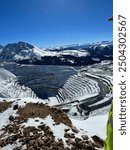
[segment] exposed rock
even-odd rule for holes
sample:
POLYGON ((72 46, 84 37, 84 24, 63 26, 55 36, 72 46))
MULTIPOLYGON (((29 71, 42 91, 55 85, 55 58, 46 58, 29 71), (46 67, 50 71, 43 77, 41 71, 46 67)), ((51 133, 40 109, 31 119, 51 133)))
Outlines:
POLYGON ((67 132, 71 130, 70 129, 66 129, 63 131, 67 132))
POLYGON ((14 104, 13 110, 19 109, 17 108, 19 107, 17 103, 15 106, 14 104))
POLYGON ((81 141, 81 139, 79 138, 75 138, 75 142, 77 143, 81 141))
POLYGON ((64 136, 65 138, 74 139, 75 137, 76 136, 72 133, 67 133, 65 132, 64 136))
POLYGON ((9 120, 12 121, 14 120, 14 116, 10 115, 12 116, 9 116, 9 120))
POLYGON ((70 139, 66 140, 66 142, 69 146, 74 145, 74 141, 69 138, 70 139))
POLYGON ((93 141, 95 142, 93 143, 95 147, 96 146, 98 148, 103 148, 104 144, 104 140, 95 135, 96 136, 92 136, 93 141))
POLYGON ((86 135, 83 135, 81 136, 83 140, 88 140, 90 138, 86 135))
POLYGON ((39 122, 39 120, 35 120, 35 122, 39 122))
POLYGON ((73 132, 78 133, 79 132, 76 127, 72 126, 71 128, 73 132))

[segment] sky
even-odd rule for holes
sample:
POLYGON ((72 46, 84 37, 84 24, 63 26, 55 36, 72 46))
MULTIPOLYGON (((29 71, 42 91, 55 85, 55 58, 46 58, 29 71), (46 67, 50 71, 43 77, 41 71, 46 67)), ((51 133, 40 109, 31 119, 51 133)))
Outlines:
POLYGON ((65 45, 72 44, 78 44, 94 42, 108 40, 112 40, 112 23, 106 20, 111 17, 113 13, 113 0, 0 0, 0 45, 7 45, 5 44, 21 41, 30 43, 39 47, 49 47, 65 45))

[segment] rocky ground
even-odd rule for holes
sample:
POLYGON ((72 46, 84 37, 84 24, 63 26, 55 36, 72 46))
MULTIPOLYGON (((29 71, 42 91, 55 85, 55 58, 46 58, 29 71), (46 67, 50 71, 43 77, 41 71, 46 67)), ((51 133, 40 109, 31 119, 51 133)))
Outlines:
POLYGON ((48 105, 43 103, 43 101, 30 99, 20 99, 2 100, 1 98, 0 103, 0 117, 5 117, 3 119, 5 123, 0 122, 0 149, 3 150, 98 150, 103 148, 104 142, 102 139, 95 135, 91 137, 84 131, 76 128, 77 127, 74 127, 71 121, 67 115, 61 110, 53 107, 48 106, 48 105))

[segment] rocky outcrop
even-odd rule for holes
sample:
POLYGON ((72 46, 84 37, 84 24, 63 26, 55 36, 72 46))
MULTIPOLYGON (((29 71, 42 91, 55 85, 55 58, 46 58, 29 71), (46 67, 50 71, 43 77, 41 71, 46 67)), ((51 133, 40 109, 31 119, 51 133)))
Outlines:
POLYGON ((78 136, 79 130, 75 128, 72 124, 72 123, 66 114, 61 110, 56 108, 50 107, 42 103, 27 103, 25 106, 13 105, 12 109, 17 112, 15 113, 17 114, 9 116, 9 124, 0 129, 0 148, 2 148, 8 145, 15 145, 13 149, 11 150, 22 150, 20 149, 29 150, 98 150, 98 149, 103 147, 103 140, 95 136, 92 137, 92 139, 88 136, 86 134, 82 134, 82 137, 78 136), (54 121, 53 127, 55 131, 52 130, 52 126, 51 121, 48 125, 44 122, 44 118, 47 118, 47 116, 51 116, 54 121), (30 118, 34 119, 35 123, 38 124, 37 126, 33 123, 28 126, 27 125, 28 119, 31 119, 30 118), (63 132, 63 137, 61 137, 57 138, 55 134, 59 132, 63 132), (61 124, 65 127, 64 129, 60 128, 60 124, 61 124), (43 122, 39 122, 39 118, 43 119, 43 122))
POLYGON ((52 118, 55 122, 57 124, 62 123, 67 125, 71 127, 72 125, 72 124, 68 116, 60 109, 54 108, 46 105, 42 103, 35 103, 37 104, 32 103, 28 103, 25 107, 21 108, 19 108, 17 114, 18 112, 19 116, 17 119, 22 120, 27 120, 29 118, 34 118, 38 117, 41 118, 45 118, 49 115, 53 117, 52 118))

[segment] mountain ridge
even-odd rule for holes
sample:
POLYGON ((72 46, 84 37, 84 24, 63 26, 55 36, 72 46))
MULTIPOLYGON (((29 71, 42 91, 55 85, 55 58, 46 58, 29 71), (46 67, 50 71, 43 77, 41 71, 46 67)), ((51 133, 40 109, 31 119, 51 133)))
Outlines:
POLYGON ((42 49, 44 48, 39 48, 28 43, 19 41, 21 42, 8 44, 6 46, 2 47, 1 46, 0 57, 0 61, 4 61, 15 62, 23 64, 50 65, 72 65, 76 66, 87 65, 95 63, 100 62, 103 60, 105 60, 112 59, 113 51, 113 42, 111 41, 104 41, 95 43, 87 44, 83 44, 79 45, 79 44, 65 46, 50 48, 42 49))

